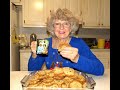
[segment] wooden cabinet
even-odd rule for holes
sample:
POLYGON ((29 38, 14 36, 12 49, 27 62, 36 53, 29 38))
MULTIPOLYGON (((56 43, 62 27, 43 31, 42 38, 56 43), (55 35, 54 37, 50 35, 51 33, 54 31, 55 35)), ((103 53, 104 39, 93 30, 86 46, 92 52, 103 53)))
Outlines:
POLYGON ((66 2, 65 7, 65 8, 69 9, 73 14, 79 21, 80 25, 82 21, 82 6, 83 0, 66 0, 65 4, 66 2))
MULTIPOLYGON (((47 18, 50 16, 50 12, 53 11, 55 11, 59 8, 64 9, 62 8, 66 8, 66 2, 69 3, 71 3, 69 1, 71 0, 44 0, 45 11, 46 15, 45 13, 46 20, 44 21, 47 22, 47 18)), ((69 7, 69 6, 68 5, 68 7, 69 7)))
POLYGON ((23 4, 23 0, 10 0, 10 2, 14 3, 16 5, 22 5, 23 4))
POLYGON ((30 57, 31 53, 28 51, 20 51, 20 70, 23 71, 27 71, 28 69, 28 61, 30 57))
POLYGON ((74 15, 78 17, 78 20, 80 15, 81 15, 81 3, 82 5, 81 1, 83 0, 75 0, 77 1, 71 0, 33 0, 35 1, 31 0, 24 0, 23 7, 23 27, 42 27, 46 26, 47 19, 50 15, 50 11, 56 11, 56 9, 61 8, 66 8, 70 10, 74 13, 74 15), (42 4, 40 8, 40 3, 42 4), (36 6, 38 3, 38 7, 36 6))
POLYGON ((46 20, 45 16, 45 12, 44 8, 45 10, 44 4, 44 0, 24 0, 23 9, 23 27, 44 27, 45 25, 45 18, 46 20))
POLYGON ((46 18, 45 22, 47 22, 47 17, 51 16, 50 15, 50 11, 54 9, 54 4, 53 6, 54 0, 44 0, 45 14, 46 12, 45 16, 46 18))
POLYGON ((101 14, 101 19, 100 17, 101 22, 100 20, 101 23, 100 23, 102 27, 110 27, 110 0, 98 0, 101 1, 101 9, 100 7, 101 11, 100 10, 101 14))
POLYGON ((83 24, 83 28, 110 28, 110 0, 79 0, 24 0, 23 3, 23 26, 26 27, 41 27, 46 26, 47 19, 50 15, 50 11, 54 10, 54 11, 59 8, 66 8, 73 12, 73 14, 81 21, 79 22, 83 24))
POLYGON ((9 0, 12 2, 16 3, 20 3, 22 1, 20 0, 9 0))
POLYGON ((106 50, 100 49, 102 50, 94 50, 92 51, 96 56, 103 64, 105 68, 106 69, 110 68, 110 50, 108 50, 110 49, 106 50))
POLYGON ((87 0, 83 0, 82 7, 82 11, 83 23, 83 27, 92 27, 90 26, 97 27, 98 25, 98 11, 99 7, 98 9, 99 3, 98 5, 98 0, 91 0, 93 1, 87 0))
POLYGON ((82 7, 82 12, 83 24, 83 28, 87 28, 90 27, 95 28, 93 27, 98 28, 110 28, 110 0, 91 0, 93 1, 87 0, 83 0, 82 7))
POLYGON ((82 0, 66 0, 65 4, 66 2, 65 8, 69 9, 75 16, 81 15, 82 8, 81 4, 82 6, 82 0))
MULTIPOLYGON (((28 62, 31 54, 31 50, 29 49, 21 49, 20 52, 20 71, 28 71, 28 62)), ((45 70, 46 69, 46 65, 44 64, 43 63, 42 70, 45 70)))

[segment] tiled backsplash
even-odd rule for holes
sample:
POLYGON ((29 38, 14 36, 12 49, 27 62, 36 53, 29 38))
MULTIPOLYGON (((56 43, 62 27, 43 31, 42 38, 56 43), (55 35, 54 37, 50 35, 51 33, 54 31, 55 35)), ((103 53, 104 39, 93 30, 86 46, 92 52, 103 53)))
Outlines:
MULTIPOLYGON (((77 36, 83 38, 100 38, 109 39, 110 37, 110 30, 107 30, 103 29, 105 30, 101 29, 82 29, 82 27, 79 31, 77 36)), ((21 32, 22 33, 27 35, 28 41, 30 37, 30 34, 34 33, 38 36, 36 37, 40 39, 49 37, 46 32, 46 28, 44 27, 40 28, 20 28, 22 29, 21 32)))

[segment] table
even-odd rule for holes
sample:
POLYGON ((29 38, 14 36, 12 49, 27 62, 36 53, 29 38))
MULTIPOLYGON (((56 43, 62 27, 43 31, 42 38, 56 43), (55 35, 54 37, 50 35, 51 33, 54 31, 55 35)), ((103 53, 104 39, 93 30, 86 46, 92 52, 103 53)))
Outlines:
MULTIPOLYGON (((87 75, 91 77, 95 80, 96 84, 95 89, 93 90, 110 90, 110 69, 105 69, 104 75, 102 76, 89 75, 91 74, 87 75)), ((20 81, 22 80, 24 76, 29 74, 29 71, 10 71, 10 90, 22 90, 22 87, 20 81)))

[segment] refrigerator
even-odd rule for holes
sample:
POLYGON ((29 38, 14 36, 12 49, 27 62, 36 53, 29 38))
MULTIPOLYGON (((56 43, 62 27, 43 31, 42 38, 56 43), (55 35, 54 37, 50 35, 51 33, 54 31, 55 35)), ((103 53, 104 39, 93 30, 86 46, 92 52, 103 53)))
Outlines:
POLYGON ((11 1, 10 4, 10 71, 19 71, 20 69, 20 60, 19 47, 17 35, 18 33, 18 15, 17 8, 11 1))

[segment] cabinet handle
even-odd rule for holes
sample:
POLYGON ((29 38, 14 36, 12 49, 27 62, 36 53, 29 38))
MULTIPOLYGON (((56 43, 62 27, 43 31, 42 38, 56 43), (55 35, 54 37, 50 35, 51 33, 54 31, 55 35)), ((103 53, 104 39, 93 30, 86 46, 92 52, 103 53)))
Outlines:
POLYGON ((85 22, 83 22, 83 25, 85 25, 85 22))
POLYGON ((104 25, 102 24, 101 24, 102 26, 104 25))
POLYGON ((80 17, 82 15, 82 11, 80 11, 80 17))
POLYGON ((24 22, 25 24, 25 19, 24 22))

